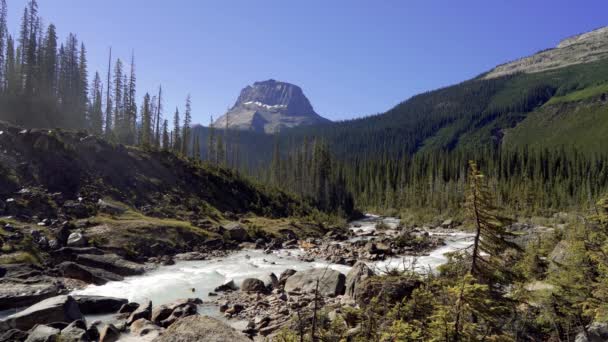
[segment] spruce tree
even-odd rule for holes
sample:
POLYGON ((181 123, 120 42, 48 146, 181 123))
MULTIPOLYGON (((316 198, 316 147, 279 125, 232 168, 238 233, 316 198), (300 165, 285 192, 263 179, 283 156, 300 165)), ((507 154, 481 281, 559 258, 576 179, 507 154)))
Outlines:
POLYGON ((181 141, 181 129, 180 124, 181 126, 179 111, 177 107, 176 108, 173 120, 173 151, 180 154, 182 146, 181 141))
POLYGON ((0 92, 4 91, 6 87, 7 78, 6 71, 6 57, 5 52, 7 44, 8 37, 7 20, 7 5, 6 0, 0 0, 0 92))
POLYGON ((191 138, 191 122, 192 118, 191 107, 191 98, 189 94, 186 99, 186 103, 185 110, 183 127, 182 132, 182 147, 181 152, 184 156, 188 155, 189 146, 191 138))
POLYGON ((210 119, 209 129, 209 133, 207 145, 208 160, 210 164, 215 164, 216 162, 216 144, 215 129, 214 125, 213 116, 211 116, 210 119))
POLYGON ((107 70, 106 87, 106 99, 105 122, 105 133, 108 137, 112 135, 113 126, 112 117, 112 111, 113 105, 112 107, 111 90, 111 75, 112 53, 112 48, 110 47, 109 51, 108 66, 107 70))
POLYGON ((90 127, 93 133, 100 136, 103 132, 103 120, 102 97, 102 90, 103 86, 101 82, 100 76, 98 72, 96 72, 93 81, 92 87, 91 102, 91 109, 89 113, 89 119, 90 127))
POLYGON ((151 116, 152 114, 150 110, 150 96, 147 92, 144 96, 143 103, 141 109, 142 120, 141 131, 141 146, 145 147, 147 148, 151 146, 152 129, 151 124, 151 116))
POLYGON ((168 120, 165 119, 163 122, 162 129, 162 149, 166 151, 170 149, 170 134, 168 130, 168 120))

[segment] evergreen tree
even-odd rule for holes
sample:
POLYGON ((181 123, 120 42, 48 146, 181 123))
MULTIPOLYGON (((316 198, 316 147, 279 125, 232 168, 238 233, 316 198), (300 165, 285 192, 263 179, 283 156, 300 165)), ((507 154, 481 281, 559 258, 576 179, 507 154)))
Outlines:
POLYGON ((177 106, 174 114, 173 125, 173 151, 177 153, 180 153, 182 149, 181 138, 181 129, 180 124, 181 126, 179 111, 177 106))
POLYGON ((56 75, 57 77, 57 37, 55 25, 50 24, 47 29, 44 41, 44 45, 42 54, 43 56, 41 68, 41 80, 43 91, 49 96, 56 96, 57 92, 56 75))
POLYGON ((155 111, 156 118, 155 122, 156 126, 155 131, 155 144, 158 148, 160 145, 160 141, 161 137, 160 126, 161 117, 162 109, 162 86, 159 86, 159 90, 157 99, 156 112, 155 111))
POLYGON ((215 129, 214 125, 213 116, 210 117, 209 131, 208 140, 207 144, 208 144, 207 150, 208 158, 209 163, 214 164, 216 164, 217 160, 216 157, 216 144, 215 129))
POLYGON ((5 52, 7 44, 8 37, 7 20, 7 5, 6 0, 0 0, 0 92, 4 91, 6 87, 7 78, 6 71, 6 57, 5 52))
POLYGON ((141 109, 142 118, 141 133, 141 140, 140 144, 144 147, 150 147, 151 145, 152 132, 152 128, 151 124, 152 116, 150 105, 150 96, 147 92, 144 96, 143 103, 141 109))
POLYGON ((130 72, 127 89, 125 92, 126 104, 127 129, 128 130, 126 143, 130 144, 135 144, 136 129, 137 115, 136 90, 136 82, 135 65, 134 52, 131 57, 130 72))
POLYGON ((166 151, 170 149, 170 134, 168 130, 168 120, 165 119, 163 122, 162 129, 162 149, 166 151))
POLYGON ((184 156, 188 155, 189 144, 191 140, 191 122, 192 118, 191 107, 191 98, 189 94, 186 99, 186 104, 185 108, 184 121, 182 132, 182 148, 181 152, 184 156))
POLYGON ((103 120, 102 97, 102 90, 103 86, 101 82, 100 76, 98 72, 96 72, 93 80, 92 89, 92 97, 90 102, 91 106, 89 113, 89 119, 90 127, 93 133, 100 136, 103 132, 103 120))
POLYGON ((113 115, 116 134, 120 142, 125 142, 127 133, 127 121, 125 120, 124 109, 123 93, 124 89, 123 66, 122 62, 120 58, 118 58, 115 63, 114 69, 113 82, 113 86, 114 94, 113 98, 114 104, 113 115))
POLYGON ((111 90, 111 75, 112 53, 112 49, 110 46, 109 53, 106 84, 106 99, 105 122, 105 133, 108 137, 112 135, 113 126, 112 117, 112 111, 113 105, 112 107, 111 90))
POLYGON ((86 127, 85 123, 87 119, 88 99, 88 75, 86 54, 86 50, 84 44, 81 44, 79 59, 77 83, 78 105, 77 109, 80 114, 81 121, 79 127, 86 127))

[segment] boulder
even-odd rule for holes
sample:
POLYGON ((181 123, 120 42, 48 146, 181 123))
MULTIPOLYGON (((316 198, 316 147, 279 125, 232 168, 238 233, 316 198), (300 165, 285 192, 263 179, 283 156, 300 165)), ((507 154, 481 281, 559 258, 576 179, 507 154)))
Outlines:
POLYGON ((211 342, 223 342, 227 341, 234 342, 251 342, 247 337, 228 325, 216 319, 205 316, 194 315, 179 319, 173 324, 160 336, 154 339, 153 342, 196 342, 200 341, 211 342))
POLYGON ((141 318, 146 318, 144 319, 150 320, 151 319, 152 309, 152 301, 148 301, 144 303, 133 312, 130 316, 127 321, 127 325, 131 324, 135 321, 141 318))
POLYGON ((284 288, 286 292, 290 292, 299 289, 300 291, 312 293, 317 289, 317 283, 318 285, 318 293, 322 296, 335 296, 343 294, 345 289, 345 275, 337 271, 326 268, 316 268, 298 272, 289 277, 286 282, 284 288))
POLYGON ((419 280, 406 277, 396 276, 389 276, 385 277, 369 277, 365 279, 357 286, 355 288, 354 298, 356 298, 356 303, 362 306, 369 304, 372 298, 377 297, 381 298, 387 302, 391 303, 400 302, 405 298, 410 296, 414 289, 418 288, 422 284, 419 280))
POLYGON ((129 313, 129 314, 133 312, 139 308, 139 303, 134 302, 130 302, 128 303, 123 305, 119 308, 118 313, 129 313))
POLYGON ((56 342, 60 341, 59 337, 61 330, 47 326, 46 325, 38 324, 32 329, 28 332, 28 336, 25 342, 56 342))
POLYGON ((16 329, 12 329, 1 333, 0 334, 0 342, 9 342, 24 341, 28 338, 28 333, 24 331, 16 329))
POLYGON ((113 215, 120 215, 126 212, 126 208, 122 206, 99 199, 97 203, 97 206, 100 212, 108 214, 113 215))
POLYGON ((154 333, 156 336, 160 335, 161 328, 150 321, 143 318, 141 318, 132 323, 130 329, 131 333, 137 336, 149 336, 154 333))
POLYGON ((356 300, 355 295, 357 286, 361 284, 362 281, 369 277, 374 276, 374 272, 363 262, 358 261, 353 267, 346 276, 345 287, 345 295, 349 296, 356 300))
POLYGON ((241 286, 241 291, 245 292, 260 293, 264 293, 268 290, 267 289, 263 281, 260 280, 255 278, 248 278, 243 281, 243 282, 241 286))
POLYGON ((85 218, 91 216, 92 212, 87 206, 82 203, 74 201, 67 201, 62 205, 63 210, 67 215, 78 219, 85 218))
POLYGON ((279 288, 279 280, 275 274, 273 273, 269 273, 261 279, 264 283, 265 287, 270 290, 274 289, 279 288))
POLYGON ((238 288, 232 279, 227 281, 214 289, 214 292, 225 292, 234 291, 238 290, 238 288))
POLYGON ((70 247, 84 247, 87 245, 87 241, 85 237, 79 232, 74 232, 69 235, 67 242, 67 246, 70 247))
POLYGON ((549 271, 555 270, 558 267, 565 261, 568 255, 569 244, 566 240, 562 240, 557 244, 549 255, 549 260, 552 262, 549 266, 549 271))
POLYGON ((456 224, 453 219, 447 219, 443 221, 441 225, 442 228, 452 228, 457 225, 456 224))
POLYGON ((76 302, 73 297, 66 295, 62 295, 46 299, 24 310, 9 316, 0 322, 0 329, 7 329, 14 328, 22 330, 27 330, 33 327, 37 324, 47 324, 55 322, 64 322, 69 323, 78 320, 85 320, 76 302))
POLYGON ((61 284, 50 278, 40 277, 40 281, 35 281, 33 276, 29 278, 27 283, 16 281, 8 281, 8 279, 0 283, 0 310, 26 307, 34 304, 48 298, 62 294, 65 290, 61 284))
POLYGON ((292 269, 287 269, 281 273, 279 279, 279 284, 280 286, 284 286, 288 278, 295 274, 298 271, 296 271, 292 269))
POLYGON ((113 297, 99 296, 93 296, 77 295, 73 296, 76 301, 77 302, 81 312, 86 315, 106 314, 111 313, 115 313, 124 305, 128 303, 127 299, 113 297))
POLYGON ((103 254, 99 255, 95 254, 80 254, 76 256, 76 262, 82 265, 102 269, 123 276, 139 275, 145 272, 144 268, 142 265, 126 260, 115 254, 103 254))
POLYGON ((87 331, 87 327, 85 322, 81 320, 78 320, 71 323, 65 328, 61 330, 60 339, 61 342, 81 342, 90 341, 91 339, 87 331))
POLYGON ((173 310, 166 305, 159 305, 161 306, 154 307, 152 311, 151 317, 151 321, 157 324, 159 324, 164 320, 166 319, 172 314, 173 310))
POLYGON ((97 285, 103 285, 110 281, 120 281, 124 279, 122 276, 102 269, 84 266, 70 261, 66 261, 58 265, 58 268, 62 275, 67 278, 77 279, 89 283, 97 285))
POLYGON ((576 335, 575 342, 601 342, 608 341, 608 323, 601 323, 595 322, 587 327, 587 335, 583 332, 581 332, 576 335))
POLYGON ((236 222, 232 222, 224 226, 225 232, 225 233, 230 240, 239 241, 237 242, 242 242, 246 240, 248 236, 247 230, 240 223, 236 222))
POLYGON ((115 342, 119 340, 120 336, 120 332, 118 328, 117 328, 112 324, 108 324, 101 329, 100 333, 99 342, 115 342))

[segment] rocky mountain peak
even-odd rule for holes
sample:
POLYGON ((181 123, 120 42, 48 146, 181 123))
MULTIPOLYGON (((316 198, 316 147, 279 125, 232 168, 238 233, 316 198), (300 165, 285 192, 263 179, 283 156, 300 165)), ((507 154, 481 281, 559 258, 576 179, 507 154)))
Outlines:
POLYGON ((285 128, 329 122, 330 121, 318 115, 314 110, 310 102, 299 86, 290 83, 277 81, 273 79, 256 82, 244 88, 231 109, 213 124, 217 127, 227 127, 247 130, 262 131, 268 133, 274 133, 285 128))

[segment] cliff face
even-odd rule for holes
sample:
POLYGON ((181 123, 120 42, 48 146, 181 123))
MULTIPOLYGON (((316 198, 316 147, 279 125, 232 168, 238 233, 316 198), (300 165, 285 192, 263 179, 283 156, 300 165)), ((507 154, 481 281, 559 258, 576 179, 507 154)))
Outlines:
POLYGON ((257 82, 243 89, 233 107, 214 123, 215 127, 222 128, 226 127, 270 133, 278 132, 282 128, 289 128, 304 125, 312 125, 330 122, 316 113, 300 87, 292 84, 273 80, 257 82))
POLYGON ((483 77, 487 79, 520 72, 529 73, 540 72, 576 64, 588 63, 602 59, 608 58, 608 27, 604 27, 599 29, 571 37, 563 40, 554 48, 543 51, 528 57, 522 58, 518 60, 497 66, 483 77))

